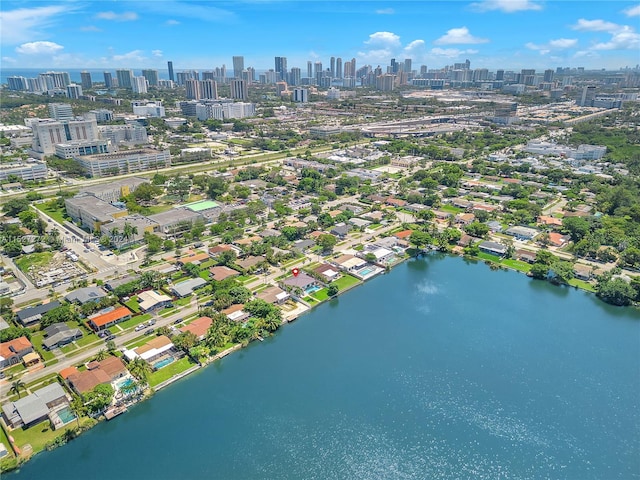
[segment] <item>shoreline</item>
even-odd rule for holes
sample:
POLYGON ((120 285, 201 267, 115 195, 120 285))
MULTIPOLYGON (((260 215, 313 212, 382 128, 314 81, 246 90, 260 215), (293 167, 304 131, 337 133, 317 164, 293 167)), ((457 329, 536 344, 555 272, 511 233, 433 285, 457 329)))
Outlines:
MULTIPOLYGON (((155 393, 182 379, 239 350, 245 348, 256 340, 252 340, 245 345, 237 344, 223 351, 216 354, 203 363, 199 363, 157 385, 153 389, 149 388, 141 399, 130 406, 146 401, 153 397, 155 393)), ((420 259, 429 255, 437 254, 457 257, 477 263, 483 263, 492 269, 501 270, 507 270, 521 273, 530 278, 526 273, 514 268, 482 258, 468 256, 449 251, 443 252, 436 250, 423 250, 414 255, 406 255, 388 268, 392 269, 409 260, 420 259)), ((107 420, 104 414, 100 414, 99 419, 92 419, 91 425, 64 429, 75 433, 70 439, 60 443, 56 443, 50 448, 46 447, 40 451, 29 454, 26 458, 21 458, 15 450, 13 459, 16 460, 16 464, 5 470, 0 470, 0 473, 8 473, 12 471, 19 470, 20 466, 27 462, 32 458, 42 452, 60 447, 102 422, 107 420)), ((379 274, 349 286, 335 295, 326 299, 310 305, 309 308, 292 318, 284 318, 279 328, 285 325, 291 323, 325 303, 337 299, 340 295, 366 283, 381 275, 387 274, 386 270, 379 274)), ((19 447, 10 441, 11 435, 3 421, 1 421, 0 426, 8 440, 12 450, 19 447)), ((595 295, 595 293, 575 285, 563 285, 595 295)), ((544 281, 554 286, 564 286, 550 282, 544 281)), ((602 301, 597 295, 598 300, 602 301)))

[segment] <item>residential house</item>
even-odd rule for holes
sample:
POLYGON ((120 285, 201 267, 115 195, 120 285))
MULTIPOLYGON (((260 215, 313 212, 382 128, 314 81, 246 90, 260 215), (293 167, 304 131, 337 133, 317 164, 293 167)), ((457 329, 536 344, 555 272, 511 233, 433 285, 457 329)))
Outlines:
POLYGON ((214 280, 219 281, 226 280, 224 279, 228 278, 240 275, 239 272, 226 266, 214 266, 209 269, 210 275, 214 280))
POLYGON ((290 294, 280 288, 276 286, 271 286, 257 293, 256 297, 263 300, 267 302, 267 303, 280 305, 286 302, 290 298, 290 294))
POLYGON ((204 286, 207 284, 207 281, 200 277, 196 277, 174 284, 171 288, 172 293, 177 296, 181 298, 189 296, 193 294, 195 290, 204 286))
POLYGON ((66 324, 61 322, 50 325, 43 330, 46 337, 43 341, 42 344, 45 349, 50 350, 57 348, 70 343, 82 337, 84 333, 78 328, 71 328, 66 324))
POLYGON ((349 225, 344 223, 340 223, 333 226, 329 233, 330 233, 342 239, 344 239, 348 234, 351 229, 349 225))
POLYGON ((329 283, 340 277, 339 269, 329 264, 325 263, 315 268, 314 272, 320 275, 326 283, 329 283))
POLYGON ((314 246, 315 246, 315 241, 314 241, 310 239, 301 239, 303 240, 298 240, 293 243, 293 245, 292 249, 302 253, 306 251, 310 248, 314 246))
POLYGON ((374 263, 382 264, 387 263, 394 258, 395 254, 392 250, 382 247, 375 248, 373 245, 373 249, 367 250, 361 253, 365 255, 370 254, 374 255, 376 259, 374 263))
POLYGON ((364 228, 368 227, 372 222, 371 221, 359 218, 354 217, 350 219, 349 218, 348 223, 349 223, 357 228, 364 228))
POLYGON ((250 268, 255 267, 261 263, 266 261, 266 257, 262 256, 249 256, 243 259, 236 260, 235 264, 241 267, 242 269, 247 270, 252 269, 250 268))
POLYGON ((554 246, 557 247, 561 247, 567 244, 568 243, 569 237, 566 236, 556 232, 551 232, 548 234, 549 238, 549 243, 554 246))
POLYGON ((352 272, 359 270, 367 264, 365 260, 350 254, 344 254, 331 262, 343 271, 352 272))
POLYGON ((386 204, 391 206, 394 207, 403 207, 408 204, 405 200, 399 199, 392 197, 388 197, 385 202, 386 204))
POLYGON ((319 284, 317 280, 304 272, 300 272, 297 276, 292 276, 287 278, 282 281, 282 284, 294 288, 299 288, 304 291, 310 288, 318 286, 319 284))
POLYGON ((585 281, 590 281, 593 276, 593 268, 588 265, 580 264, 576 263, 573 268, 573 271, 575 278, 585 281))
POLYGON ((46 420, 54 409, 69 404, 69 398, 59 383, 53 383, 39 389, 28 395, 13 402, 9 401, 2 406, 2 413, 6 424, 12 428, 29 427, 46 420))
POLYGON ((138 293, 138 303, 140 308, 142 312, 147 312, 166 307, 172 305, 172 298, 167 295, 159 293, 153 290, 149 290, 138 293))
POLYGON ((106 329, 120 322, 125 321, 131 318, 132 312, 127 307, 121 306, 105 313, 90 317, 88 324, 93 330, 98 331, 106 329))
POLYGON ((66 377, 67 382, 74 391, 80 395, 89 392, 99 385, 109 383, 126 375, 128 371, 120 358, 113 356, 109 356, 101 361, 92 361, 87 364, 87 370, 83 371, 66 369, 65 374, 60 376, 66 377))
POLYGON ((235 241, 234 244, 241 247, 245 246, 249 246, 253 243, 260 243, 262 240, 262 238, 258 236, 252 236, 247 238, 241 239, 235 241))
POLYGON ((525 249, 517 249, 515 252, 515 256, 518 260, 526 262, 531 264, 535 262, 536 258, 536 253, 525 249))
POLYGON ((251 315, 243 310, 244 304, 236 304, 220 311, 225 315, 226 315, 228 319, 232 321, 239 322, 246 320, 251 315))
POLYGON ((124 350, 123 355, 129 362, 137 358, 141 358, 151 365, 163 358, 171 357, 174 352, 175 354, 175 346, 168 337, 164 335, 161 335, 154 338, 145 344, 134 349, 130 349, 124 350))
POLYGON ((114 291, 117 287, 136 281, 140 279, 140 275, 129 275, 123 277, 105 282, 104 286, 107 291, 114 291))
POLYGON ((198 265, 210 259, 209 253, 195 253, 195 252, 188 255, 181 257, 177 261, 178 266, 185 266, 183 265, 191 264, 198 265))
POLYGON ((487 222, 487 226, 488 226, 491 232, 497 233, 501 232, 503 228, 500 222, 494 220, 492 221, 487 222))
POLYGON ((455 216, 455 221, 457 224, 468 225, 474 221, 476 216, 472 213, 462 213, 464 214, 459 214, 455 216))
POLYGON ((538 217, 537 222, 540 224, 550 226, 562 226, 562 220, 554 217, 542 215, 538 217))
POLYGON ((408 239, 411 235, 414 232, 411 230, 404 230, 394 234, 393 237, 400 240, 404 240, 408 241, 408 239))
POLYGON ((71 292, 64 297, 66 301, 72 303, 76 303, 82 305, 92 302, 98 302, 107 295, 101 288, 97 287, 83 287, 75 290, 71 292))
POLYGON ((215 258, 220 255, 220 253, 228 251, 232 251, 235 252, 234 248, 232 246, 224 244, 222 244, 212 247, 209 248, 208 251, 210 257, 215 258))
POLYGON ((515 226, 507 229, 505 232, 508 235, 514 236, 516 239, 525 241, 526 240, 530 240, 540 233, 538 230, 532 228, 521 226, 515 226))
POLYGON ((501 256, 505 255, 507 251, 507 247, 501 243, 490 241, 482 241, 478 246, 481 251, 491 254, 501 256))
POLYGON ((213 321, 210 317, 203 316, 196 319, 187 325, 182 327, 179 329, 182 333, 191 332, 200 340, 204 339, 210 326, 212 325, 213 321))
POLYGON ((48 303, 32 307, 25 308, 21 310, 16 313, 17 320, 25 327, 29 327, 33 326, 40 321, 43 315, 49 311, 61 305, 59 301, 53 301, 48 303))
POLYGON ((23 361, 23 358, 33 352, 33 346, 26 336, 22 336, 7 342, 0 343, 0 368, 4 368, 8 366, 17 364, 23 361))

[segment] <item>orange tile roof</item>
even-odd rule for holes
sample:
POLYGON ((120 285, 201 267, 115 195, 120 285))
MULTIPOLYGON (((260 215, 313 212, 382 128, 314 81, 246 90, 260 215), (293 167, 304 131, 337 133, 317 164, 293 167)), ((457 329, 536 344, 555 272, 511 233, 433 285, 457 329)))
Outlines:
POLYGON ((549 239, 552 244, 556 246, 558 246, 563 245, 566 241, 565 237, 562 234, 554 232, 550 232, 552 233, 549 233, 549 239))
POLYGON ((210 317, 201 317, 190 323, 190 324, 180 328, 180 332, 189 332, 193 333, 196 337, 200 337, 206 334, 213 321, 210 317))
POLYGON ((59 374, 62 378, 66 380, 69 377, 74 374, 76 374, 79 372, 77 368, 78 367, 72 366, 64 369, 59 372, 59 374))
POLYGON ((127 370, 123 362, 120 358, 113 356, 109 356, 100 362, 100 370, 104 371, 111 379, 115 378, 121 374, 126 372, 127 370))
POLYGON ((209 259, 209 257, 208 253, 200 253, 189 256, 183 257, 181 257, 178 261, 184 264, 192 263, 198 261, 203 261, 209 259))
POLYGON ((24 336, 22 336, 4 343, 0 343, 0 357, 8 358, 28 348, 32 348, 32 343, 24 336))
POLYGON ((398 232, 395 234, 394 235, 396 238, 403 239, 408 237, 413 233, 412 230, 403 230, 405 231, 398 232))
POLYGON ((237 311, 243 310, 244 304, 235 304, 221 311, 222 314, 228 315, 237 311))
POLYGON ((118 320, 131 315, 132 312, 126 307, 120 307, 90 320, 96 327, 99 327, 118 320))

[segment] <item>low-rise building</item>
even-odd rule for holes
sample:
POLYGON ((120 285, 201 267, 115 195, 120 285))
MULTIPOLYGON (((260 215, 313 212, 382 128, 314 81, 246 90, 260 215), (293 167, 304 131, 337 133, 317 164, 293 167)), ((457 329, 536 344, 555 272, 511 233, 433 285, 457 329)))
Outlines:
POLYGON ((482 241, 478 246, 481 251, 491 254, 501 256, 505 255, 507 251, 507 247, 501 243, 490 241, 482 241))
POLYGON ((136 190, 141 184, 148 184, 149 180, 145 178, 133 176, 114 180, 106 183, 84 187, 80 190, 80 193, 90 194, 108 203, 118 202, 122 197, 126 197, 136 190))
POLYGON ((42 345, 45 349, 50 350, 66 345, 82 337, 84 333, 78 328, 74 328, 70 327, 66 324, 61 322, 61 323, 52 324, 44 329, 44 333, 46 337, 42 342, 42 345))
POLYGON ((277 304, 279 305, 285 303, 290 297, 289 293, 276 286, 271 286, 257 293, 256 297, 263 300, 268 303, 273 304, 277 304))
POLYGON ((151 365, 155 367, 154 363, 161 361, 164 358, 169 358, 175 351, 175 346, 168 337, 164 335, 161 335, 154 338, 145 344, 134 349, 124 351, 123 355, 129 362, 137 358, 141 358, 151 365))
POLYGON ((508 228, 504 233, 515 237, 520 240, 530 240, 540 233, 538 230, 532 228, 521 226, 516 226, 508 228))
POLYGON ((33 352, 33 346, 26 336, 22 336, 0 344, 0 369, 22 362, 25 357, 33 352))
POLYGON ((213 321, 210 317, 199 317, 187 325, 182 327, 179 329, 182 333, 191 332, 200 340, 204 339, 210 326, 212 325, 213 321))
POLYGON ((99 314, 90 318, 89 325, 93 330, 98 331, 106 329, 120 322, 130 319, 132 315, 132 313, 127 307, 121 306, 105 313, 99 314))
POLYGON ((67 214, 71 217, 73 221, 92 231, 99 231, 102 225, 112 222, 116 219, 127 215, 127 208, 119 208, 92 195, 88 194, 80 194, 73 197, 65 199, 65 205, 67 214))
POLYGON ((243 310, 244 304, 238 304, 228 307, 220 312, 226 315, 228 319, 232 321, 239 322, 246 320, 251 315, 243 310))
POLYGON ((240 275, 239 272, 228 267, 223 265, 219 266, 214 266, 209 269, 210 275, 213 280, 220 281, 233 277, 240 275))
POLYGON ((147 218, 157 224, 156 232, 166 235, 174 235, 191 229, 194 223, 199 222, 205 222, 205 218, 201 214, 185 208, 175 208, 170 210, 156 214, 150 215, 147 218))
POLYGON ((326 283, 330 283, 340 277, 340 272, 338 268, 332 265, 328 264, 322 264, 314 269, 314 272, 321 276, 326 283))
POLYGON ((29 159, 25 162, 20 162, 8 163, 0 165, 0 181, 5 181, 11 177, 17 177, 24 181, 43 180, 47 178, 48 170, 45 162, 34 159, 29 159))
POLYGON ((207 281, 199 277, 183 281, 173 285, 171 288, 172 293, 177 296, 181 298, 186 297, 192 295, 195 290, 204 286, 207 284, 207 281))
POLYGON ((101 361, 92 361, 87 364, 87 370, 82 371, 70 369, 66 371, 64 376, 61 371, 61 376, 65 377, 68 384, 77 394, 82 395, 93 390, 97 385, 110 383, 126 375, 128 371, 126 367, 120 358, 113 356, 109 356, 101 361))
POLYGON ((25 327, 29 327, 33 326, 40 321, 43 315, 49 311, 61 305, 61 303, 57 301, 53 301, 48 303, 32 307, 28 307, 21 310, 16 313, 16 317, 19 322, 25 327))
POLYGON ((127 150, 119 152, 93 155, 88 155, 75 157, 75 159, 85 170, 88 175, 92 177, 98 177, 109 176, 146 171, 159 168, 167 168, 171 166, 171 156, 169 150, 140 149, 138 150, 127 150))
POLYGON ((6 424, 12 428, 29 427, 47 419, 53 410, 69 404, 69 398, 59 383, 52 383, 28 395, 13 402, 7 402, 2 407, 2 413, 6 424))
POLYGON ((82 305, 94 302, 98 302, 107 295, 101 288, 97 287, 82 287, 84 288, 79 288, 71 292, 64 297, 66 301, 72 303, 76 303, 82 305))
POLYGON ((166 307, 172 303, 172 298, 164 294, 161 294, 153 290, 147 290, 149 291, 144 291, 138 294, 138 303, 140 308, 142 312, 147 312, 166 307))
POLYGON ((304 272, 300 272, 298 275, 289 277, 283 280, 282 284, 289 287, 302 289, 303 291, 314 287, 319 286, 319 282, 314 278, 304 272))

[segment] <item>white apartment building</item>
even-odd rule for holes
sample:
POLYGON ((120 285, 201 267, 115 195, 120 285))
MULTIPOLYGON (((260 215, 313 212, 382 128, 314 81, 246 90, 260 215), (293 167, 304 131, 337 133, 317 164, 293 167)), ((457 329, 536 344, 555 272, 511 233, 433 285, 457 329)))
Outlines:
POLYGON ((48 170, 45 162, 40 161, 33 159, 29 159, 25 162, 21 162, 5 164, 0 165, 0 181, 4 181, 13 175, 18 177, 25 181, 29 181, 46 179, 48 170))
POLYGON ((139 172, 153 169, 171 167, 171 156, 169 150, 139 149, 106 154, 82 156, 75 158, 91 177, 98 177, 139 172))

